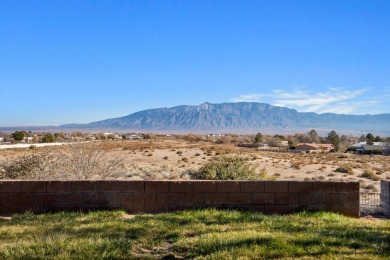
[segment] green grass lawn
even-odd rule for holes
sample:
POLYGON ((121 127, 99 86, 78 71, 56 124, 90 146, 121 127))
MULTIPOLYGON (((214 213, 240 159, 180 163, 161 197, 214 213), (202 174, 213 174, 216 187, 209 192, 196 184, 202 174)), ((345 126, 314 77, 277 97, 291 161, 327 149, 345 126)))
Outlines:
POLYGON ((390 255, 390 220, 373 220, 349 218, 337 214, 324 212, 314 213, 301 213, 283 216, 273 215, 269 216, 259 213, 207 209, 150 215, 137 215, 133 218, 122 211, 101 211, 86 213, 24 214, 15 216, 10 220, 0 219, 0 259, 56 258, 61 259, 99 259, 103 258, 114 259, 172 259, 179 258, 194 259, 267 259, 271 258, 338 259, 388 259, 390 255))

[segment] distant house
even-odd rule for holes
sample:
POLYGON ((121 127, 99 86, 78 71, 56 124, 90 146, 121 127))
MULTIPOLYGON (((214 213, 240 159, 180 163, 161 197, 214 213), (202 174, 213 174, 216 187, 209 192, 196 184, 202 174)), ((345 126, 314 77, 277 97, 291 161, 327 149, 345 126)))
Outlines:
POLYGON ((299 143, 299 144, 295 146, 295 150, 300 151, 302 151, 312 153, 325 153, 329 152, 335 148, 333 144, 326 144, 308 143, 299 143))
POLYGON ((270 147, 268 143, 261 143, 259 144, 258 145, 258 149, 262 149, 269 148, 270 147))
POLYGON ((4 138, 2 137, 0 137, 0 142, 3 142, 4 140, 4 138))
POLYGON ((277 141, 276 144, 277 147, 284 147, 288 146, 288 141, 277 141))
POLYGON ((139 140, 143 139, 143 137, 135 134, 131 134, 133 135, 126 135, 126 139, 135 140, 139 140))
POLYGON ((24 140, 23 138, 22 143, 29 143, 27 144, 32 143, 33 143, 33 137, 24 137, 24 140))
POLYGON ((361 147, 357 149, 356 148, 356 153, 359 154, 376 154, 389 155, 390 153, 390 147, 386 146, 376 145, 365 145, 361 147))
POLYGON ((367 143, 365 140, 364 142, 360 142, 352 144, 351 147, 352 148, 360 148, 365 145, 367 145, 367 143))

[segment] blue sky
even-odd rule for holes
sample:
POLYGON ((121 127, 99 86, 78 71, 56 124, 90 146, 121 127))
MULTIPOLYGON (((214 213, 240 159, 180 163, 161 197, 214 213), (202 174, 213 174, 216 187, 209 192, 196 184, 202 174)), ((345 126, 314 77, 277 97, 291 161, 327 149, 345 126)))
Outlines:
POLYGON ((221 1, 129 1, 69 0, 29 1, 1 0, 0 5, 0 126, 45 125, 57 125, 67 123, 85 123, 125 115, 149 108, 168 107, 186 104, 194 105, 206 102, 216 103, 246 101, 261 102, 293 108, 299 111, 328 112, 352 114, 369 114, 390 113, 390 1, 363 0, 339 1, 221 1))

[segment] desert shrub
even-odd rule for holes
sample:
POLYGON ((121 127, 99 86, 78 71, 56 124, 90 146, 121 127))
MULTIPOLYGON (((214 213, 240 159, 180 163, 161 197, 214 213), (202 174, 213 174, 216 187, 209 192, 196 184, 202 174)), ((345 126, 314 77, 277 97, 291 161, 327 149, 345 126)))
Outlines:
POLYGON ((342 165, 335 169, 335 173, 336 172, 344 173, 353 174, 353 168, 349 165, 343 164, 345 165, 342 165))
POLYGON ((299 162, 291 162, 291 167, 297 169, 301 169, 301 163, 299 162))
POLYGON ((61 150, 55 149, 42 152, 35 152, 34 154, 22 156, 3 166, 0 172, 0 178, 13 179, 101 179, 118 176, 123 167, 124 159, 121 154, 106 150, 101 146, 90 143, 63 146, 61 150))
POLYGON ((18 158, 3 166, 0 173, 0 177, 6 179, 48 179, 55 178, 58 173, 58 167, 59 163, 58 158, 46 152, 38 153, 27 155, 22 156, 18 158))
POLYGON ((210 161, 200 168, 198 173, 197 178, 202 179, 227 180, 243 180, 260 179, 264 179, 266 174, 265 169, 259 174, 256 173, 254 166, 250 165, 245 157, 234 155, 235 156, 227 155, 222 155, 214 158, 210 161))
POLYGON ((369 179, 377 181, 380 180, 380 177, 379 177, 372 171, 368 169, 367 169, 365 170, 364 170, 362 174, 361 173, 360 177, 364 177, 369 179))
POLYGON ((123 167, 124 163, 124 158, 121 154, 107 150, 97 144, 89 143, 79 143, 81 144, 68 145, 61 154, 64 167, 69 175, 70 174, 72 178, 83 179, 99 178, 104 179, 110 177, 115 177, 123 167))
POLYGON ((164 156, 163 158, 164 160, 168 160, 169 157, 168 156, 164 156))

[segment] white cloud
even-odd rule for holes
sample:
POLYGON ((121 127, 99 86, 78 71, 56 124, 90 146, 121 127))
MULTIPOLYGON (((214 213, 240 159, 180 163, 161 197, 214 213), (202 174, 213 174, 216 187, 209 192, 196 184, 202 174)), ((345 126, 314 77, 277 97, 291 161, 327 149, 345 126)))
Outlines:
POLYGON ((249 94, 245 95, 246 94, 242 95, 241 95, 237 98, 232 98, 231 100, 234 102, 259 102, 261 98, 261 95, 257 94, 249 94))
MULTIPOLYGON (((310 93, 310 92, 298 90, 290 93, 285 91, 279 90, 274 91, 275 103, 280 106, 291 107, 291 106, 300 108, 301 111, 308 112, 314 112, 321 113, 328 112, 335 109, 332 107, 339 107, 339 102, 353 99, 367 91, 367 89, 351 90, 344 90, 336 88, 329 88, 327 92, 310 93)), ((349 113, 355 111, 354 106, 345 105, 343 109, 336 109, 339 111, 345 113, 349 113)))
POLYGON ((260 97, 265 97, 272 105, 285 107, 294 108, 302 112, 331 113, 340 113, 349 114, 359 110, 363 107, 372 105, 374 101, 365 100, 363 101, 358 99, 369 89, 344 90, 346 89, 332 87, 323 92, 311 92, 300 87, 295 89, 292 91, 287 91, 279 89, 273 91, 269 94, 257 95, 259 94, 242 95, 238 98, 231 99, 235 102, 246 101, 259 101, 260 97))

